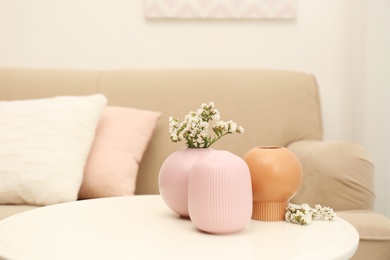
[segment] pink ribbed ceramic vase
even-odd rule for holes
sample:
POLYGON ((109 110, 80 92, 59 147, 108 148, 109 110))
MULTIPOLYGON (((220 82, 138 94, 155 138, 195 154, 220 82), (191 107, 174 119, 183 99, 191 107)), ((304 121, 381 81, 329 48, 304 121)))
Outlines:
POLYGON ((198 229, 210 233, 229 233, 236 232, 242 229, 247 225, 251 218, 252 210, 252 198, 251 181, 249 169, 247 165, 243 159, 227 151, 214 150, 209 153, 201 157, 195 162, 189 175, 188 202, 189 212, 191 220, 198 229))
POLYGON ((189 217, 188 206, 188 177, 193 164, 199 157, 211 151, 211 148, 184 148, 186 149, 179 150, 173 153, 165 160, 160 169, 158 183, 160 195, 169 208, 182 217, 187 218, 189 217))
POLYGON ((253 196, 253 210, 252 219, 266 221, 282 221, 285 219, 286 207, 291 199, 297 192, 302 182, 302 168, 298 159, 291 151, 286 148, 278 146, 259 146, 251 149, 244 155, 244 159, 249 167, 251 175, 253 196))

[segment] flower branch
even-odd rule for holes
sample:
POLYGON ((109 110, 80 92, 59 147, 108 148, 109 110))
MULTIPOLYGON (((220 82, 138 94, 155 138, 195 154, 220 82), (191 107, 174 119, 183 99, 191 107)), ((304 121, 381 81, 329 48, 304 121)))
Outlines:
POLYGON ((188 148, 207 148, 209 147, 225 135, 239 133, 237 134, 243 134, 244 130, 242 126, 238 126, 233 120, 225 121, 220 120, 220 113, 215 107, 214 102, 208 104, 203 103, 197 111, 192 111, 187 114, 182 122, 177 118, 169 117, 169 130, 171 142, 176 143, 184 140, 188 148), (209 134, 209 128, 212 122, 213 123, 211 127, 216 137, 211 137, 209 134))
POLYGON ((311 208, 308 204, 294 205, 296 204, 289 204, 286 209, 285 219, 288 222, 296 224, 305 225, 310 224, 314 220, 330 221, 335 219, 336 215, 332 208, 324 206, 319 205, 315 205, 315 208, 311 208))

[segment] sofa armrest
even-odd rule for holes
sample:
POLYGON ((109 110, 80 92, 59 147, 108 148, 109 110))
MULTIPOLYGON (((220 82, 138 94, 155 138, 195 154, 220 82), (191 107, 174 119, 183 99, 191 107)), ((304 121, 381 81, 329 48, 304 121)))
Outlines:
POLYGON ((365 149, 361 146, 354 143, 341 141, 298 141, 289 145, 288 148, 298 156, 303 168, 303 183, 298 192, 290 202, 298 204, 307 203, 312 206, 318 204, 331 207, 336 211, 362 209, 373 210, 375 197, 374 190, 374 167, 369 158, 365 149))

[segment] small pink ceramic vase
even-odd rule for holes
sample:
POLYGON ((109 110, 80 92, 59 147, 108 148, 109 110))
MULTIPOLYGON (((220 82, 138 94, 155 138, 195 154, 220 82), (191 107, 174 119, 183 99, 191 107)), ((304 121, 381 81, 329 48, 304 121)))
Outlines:
POLYGON ((243 159, 227 151, 214 150, 209 153, 199 158, 194 164, 189 176, 188 201, 189 213, 191 220, 198 229, 208 233, 230 233, 242 230, 250 222, 252 211, 252 198, 251 181, 249 169, 247 165, 243 159))
POLYGON ((253 210, 252 219, 266 221, 282 221, 285 219, 286 207, 291 199, 297 192, 302 182, 302 167, 297 157, 291 151, 286 148, 278 146, 259 146, 251 149, 244 155, 244 159, 249 167, 252 181, 253 201, 253 210))
POLYGON ((168 207, 183 218, 189 218, 188 205, 188 178, 192 165, 199 157, 211 151, 211 148, 185 148, 172 153, 163 163, 160 169, 158 182, 159 190, 161 196, 168 207))

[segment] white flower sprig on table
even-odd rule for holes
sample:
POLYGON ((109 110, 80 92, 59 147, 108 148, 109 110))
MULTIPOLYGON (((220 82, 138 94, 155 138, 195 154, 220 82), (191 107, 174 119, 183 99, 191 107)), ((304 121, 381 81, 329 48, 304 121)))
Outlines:
POLYGON ((313 220, 318 220, 325 221, 334 220, 335 216, 336 218, 336 213, 334 212, 332 208, 324 206, 319 205, 315 205, 315 207, 316 208, 312 209, 312 216, 313 220))
POLYGON ((286 221, 292 223, 296 224, 305 225, 310 224, 312 220, 312 214, 311 212, 312 208, 307 204, 297 205, 293 204, 289 204, 286 209, 287 210, 285 216, 286 221))
POLYGON ((285 216, 286 221, 292 223, 296 224, 305 225, 310 224, 312 220, 335 220, 336 214, 332 208, 324 206, 319 205, 315 205, 315 208, 311 208, 308 204, 294 205, 296 204, 289 204, 286 209, 287 210, 285 216))
POLYGON ((185 140, 187 147, 192 148, 207 148, 224 136, 228 134, 236 134, 234 133, 242 134, 244 131, 243 127, 238 125, 231 120, 225 122, 225 121, 220 120, 220 113, 215 107, 214 102, 207 104, 203 103, 197 111, 191 111, 185 116, 184 121, 180 122, 178 118, 169 117, 169 130, 171 142, 176 143, 185 140), (214 137, 209 135, 209 127, 212 122, 215 122, 211 127, 215 135, 214 137))

